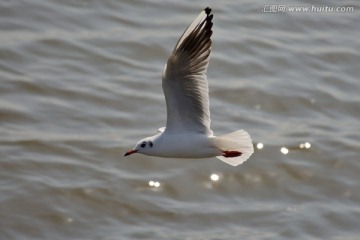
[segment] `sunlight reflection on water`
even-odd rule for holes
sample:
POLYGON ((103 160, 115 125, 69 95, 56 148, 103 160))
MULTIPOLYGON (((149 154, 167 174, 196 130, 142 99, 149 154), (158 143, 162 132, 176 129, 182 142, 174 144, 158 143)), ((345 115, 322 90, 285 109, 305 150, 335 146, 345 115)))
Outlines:
POLYGON ((289 152, 288 148, 284 147, 283 146, 280 150, 282 154, 283 153, 285 155, 289 153, 289 152))
POLYGON ((220 178, 218 174, 213 173, 212 175, 211 173, 210 179, 215 182, 219 180, 220 178))
POLYGON ((149 183, 149 186, 157 188, 160 187, 160 182, 151 180, 152 181, 149 181, 148 185, 149 183))
POLYGON ((257 146, 257 149, 263 149, 264 146, 263 143, 259 143, 255 146, 257 146))

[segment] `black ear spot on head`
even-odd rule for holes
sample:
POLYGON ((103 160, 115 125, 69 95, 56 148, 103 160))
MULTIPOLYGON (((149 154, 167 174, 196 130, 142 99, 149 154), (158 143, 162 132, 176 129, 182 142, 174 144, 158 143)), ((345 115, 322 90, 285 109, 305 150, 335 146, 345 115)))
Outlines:
POLYGON ((151 147, 153 147, 153 144, 150 140, 149 145, 151 147))
POLYGON ((146 144, 146 142, 142 142, 140 146, 141 148, 145 148, 146 144))

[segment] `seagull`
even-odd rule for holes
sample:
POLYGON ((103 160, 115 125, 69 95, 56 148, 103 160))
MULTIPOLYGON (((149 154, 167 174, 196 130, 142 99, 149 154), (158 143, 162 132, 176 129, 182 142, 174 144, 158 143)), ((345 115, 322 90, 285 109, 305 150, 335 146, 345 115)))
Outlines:
POLYGON ((213 16, 209 7, 206 7, 189 26, 181 36, 176 45, 164 68, 162 76, 162 86, 166 101, 167 115, 167 119, 166 126, 159 129, 157 134, 153 136, 144 138, 137 143, 133 149, 125 153, 126 156, 136 153, 140 153, 145 155, 169 158, 208 158, 215 157, 233 166, 237 166, 245 161, 252 155, 254 151, 251 137, 246 131, 240 130, 223 135, 215 136, 210 128, 210 121, 208 83, 206 74, 209 62, 211 49, 212 22, 213 16))

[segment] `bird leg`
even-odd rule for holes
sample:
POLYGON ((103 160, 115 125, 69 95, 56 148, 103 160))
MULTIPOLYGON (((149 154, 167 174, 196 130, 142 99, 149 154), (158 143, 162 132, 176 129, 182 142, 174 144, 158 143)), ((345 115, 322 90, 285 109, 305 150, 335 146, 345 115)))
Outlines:
POLYGON ((223 155, 221 155, 227 158, 236 157, 238 157, 242 155, 242 153, 238 151, 223 151, 223 155))

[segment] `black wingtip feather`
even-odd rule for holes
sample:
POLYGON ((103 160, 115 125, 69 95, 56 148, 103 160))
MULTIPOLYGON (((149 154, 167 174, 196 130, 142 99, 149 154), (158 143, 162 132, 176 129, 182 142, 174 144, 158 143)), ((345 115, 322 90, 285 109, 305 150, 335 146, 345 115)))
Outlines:
POLYGON ((211 30, 213 23, 212 24, 213 14, 209 14, 211 13, 211 8, 208 7, 204 9, 205 13, 207 14, 206 21, 206 28, 211 30))
POLYGON ((208 7, 207 6, 204 10, 207 15, 209 15, 210 14, 212 9, 208 7))
POLYGON ((213 14, 211 14, 211 8, 205 8, 204 10, 206 14, 206 18, 195 27, 182 42, 180 45, 177 44, 174 50, 173 56, 184 56, 188 57, 192 59, 191 61, 195 67, 201 68, 200 64, 209 56, 211 47, 211 38, 213 31, 212 32, 213 21, 212 23, 213 18, 213 14), (207 50, 209 53, 200 58, 202 59, 198 59, 199 56, 204 54, 207 50), (183 52, 187 53, 183 55, 183 52))

